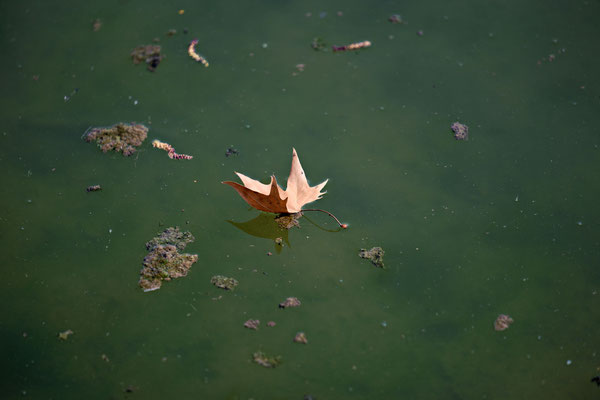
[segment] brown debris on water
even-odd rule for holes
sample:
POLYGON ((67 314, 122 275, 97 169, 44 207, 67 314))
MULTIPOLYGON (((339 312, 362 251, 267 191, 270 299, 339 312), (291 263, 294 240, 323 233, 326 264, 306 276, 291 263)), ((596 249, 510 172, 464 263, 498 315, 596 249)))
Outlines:
POLYGON ((509 316, 504 314, 500 314, 494 322, 494 329, 497 331, 503 331, 509 328, 509 326, 515 321, 509 316))
POLYGON ((278 308, 282 308, 297 307, 301 305, 301 303, 299 299, 295 297, 288 297, 285 301, 280 303, 278 308))
POLYGON ((194 263, 198 261, 198 255, 195 254, 179 253, 179 251, 184 249, 188 243, 194 241, 193 235, 189 232, 180 232, 178 227, 170 227, 159 235, 146 243, 146 247, 149 252, 145 257, 143 261, 143 267, 140 273, 141 277, 138 283, 141 288, 146 292, 160 289, 163 281, 169 281, 173 279, 186 276, 189 270, 194 263))
POLYGON ((125 156, 130 156, 136 151, 136 147, 139 147, 147 137, 148 128, 141 124, 136 124, 118 123, 109 127, 102 127, 90 128, 84 134, 84 139, 88 142, 95 141, 104 153, 113 150, 120 152, 125 156))
POLYGON ((380 247, 374 247, 369 250, 363 249, 360 250, 358 255, 362 258, 371 260, 371 261, 375 266, 380 268, 384 268, 383 258, 384 254, 384 250, 380 247))
POLYGON ((295 336, 293 340, 296 343, 307 344, 308 342, 307 338, 304 332, 298 332, 295 336))
POLYGON ((454 132, 454 136, 456 140, 468 140, 469 136, 468 130, 469 130, 468 126, 460 123, 458 122, 454 122, 451 126, 452 131, 454 132))
POLYGON ((238 285, 238 281, 236 279, 220 275, 216 275, 211 278, 211 283, 216 286, 223 289, 232 291, 238 285))
POLYGON ((130 54, 132 58, 133 63, 137 65, 143 62, 147 63, 147 69, 152 72, 154 72, 164 57, 161 53, 161 45, 141 45, 132 50, 130 54))
POLYGON ((256 320, 250 319, 244 323, 244 327, 255 330, 258 330, 260 324, 260 320, 256 320))
POLYGON ((261 351, 256 351, 258 352, 253 353, 253 361, 258 364, 264 367, 269 368, 274 368, 278 366, 281 362, 281 356, 270 357, 261 351))

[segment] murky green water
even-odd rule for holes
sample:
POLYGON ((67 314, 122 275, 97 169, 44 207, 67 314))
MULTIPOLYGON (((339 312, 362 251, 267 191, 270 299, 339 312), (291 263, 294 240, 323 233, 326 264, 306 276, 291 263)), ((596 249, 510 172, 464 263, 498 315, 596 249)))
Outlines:
POLYGON ((349 2, 180 3, 113 1, 99 3, 27 1, 0 5, 2 64, 0 163, 3 177, 0 221, 2 278, 0 331, 3 347, 1 388, 3 398, 127 398, 302 399, 305 394, 317 399, 594 399, 600 393, 590 379, 600 373, 598 306, 600 302, 598 181, 600 104, 598 1, 516 2, 349 2), (330 178, 327 196, 313 205, 329 210, 351 226, 343 232, 325 215, 312 213, 301 220, 301 229, 291 229, 281 250, 275 243, 269 217, 249 208, 223 180, 235 180, 234 170, 265 181, 272 172, 285 183, 294 146, 312 184, 330 178), (137 285, 146 242, 168 226, 180 226, 197 237, 185 250, 200 255, 187 277, 165 283, 160 290, 144 294, 137 285), (145 123, 150 129, 148 139, 133 157, 105 153, 80 138, 89 126, 106 126, 120 121, 145 123), (166 57, 154 73, 131 63, 130 50, 157 37, 166 57), (336 46, 369 39, 374 46, 356 53, 316 52, 309 45, 316 36, 336 46), (377 269, 357 256, 359 248, 384 247, 386 270, 377 269), (269 370, 250 362, 257 349, 284 358, 281 367, 269 370), (157 137, 195 159, 175 161, 149 145, 157 137), (241 283, 233 293, 212 287, 210 278, 218 274, 235 277, 241 283), (470 126, 470 141, 454 141, 449 125, 457 120, 470 126), (192 38, 211 65, 206 69, 186 55, 192 38), (503 312, 516 320, 507 331, 495 332, 492 322, 503 312), (282 310, 276 305, 290 295, 300 298, 302 307, 282 310), (242 327, 249 318, 262 320, 258 332, 242 327), (307 346, 291 342, 298 331, 307 332, 307 346), (390 24, 388 16, 400 13, 406 24, 390 24), (73 329, 68 341, 58 340, 57 333, 73 329), (86 193, 86 186, 102 184, 102 192, 86 193), (100 31, 91 30, 95 18, 102 20, 100 31), (241 154, 225 158, 230 145, 241 154), (259 218, 240 229, 234 225, 259 218))

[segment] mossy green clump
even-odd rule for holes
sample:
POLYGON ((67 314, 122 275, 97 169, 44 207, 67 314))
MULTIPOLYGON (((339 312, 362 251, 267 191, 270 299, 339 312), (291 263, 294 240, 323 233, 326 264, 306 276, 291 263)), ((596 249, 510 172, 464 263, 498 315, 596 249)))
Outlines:
POLYGON ((239 283, 236 279, 220 275, 216 275, 211 278, 211 283, 216 286, 223 289, 230 290, 234 290, 234 289, 238 284, 239 283))
POLYGON ((384 268, 383 258, 384 254, 384 250, 380 247, 374 247, 369 250, 361 249, 358 255, 362 258, 369 259, 375 266, 380 268, 384 268))
POLYGON ((261 351, 256 351, 258 352, 253 353, 253 361, 258 364, 264 367, 269 368, 274 368, 281 364, 282 360, 281 356, 270 357, 261 351))
POLYGON ((172 245, 176 246, 178 250, 184 250, 187 245, 195 240, 195 237, 189 231, 181 232, 179 227, 169 227, 158 236, 146 243, 146 247, 149 251, 160 245, 172 245))
POLYGON ((179 253, 179 250, 183 250, 187 244, 194 240, 193 235, 189 232, 180 232, 178 227, 174 228, 169 228, 147 243, 146 247, 149 251, 143 261, 143 267, 140 274, 139 286, 146 291, 151 291, 159 289, 164 281, 186 276, 193 263, 197 262, 198 256, 194 254, 179 253))

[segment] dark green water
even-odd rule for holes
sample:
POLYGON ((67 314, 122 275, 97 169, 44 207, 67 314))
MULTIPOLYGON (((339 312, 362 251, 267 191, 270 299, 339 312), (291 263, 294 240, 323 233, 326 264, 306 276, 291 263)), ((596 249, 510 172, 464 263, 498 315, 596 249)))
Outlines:
MULTIPOLYGON (((589 379, 600 373, 599 189, 600 59, 598 50, 600 2, 591 1, 324 2, 211 2, 107 1, 102 3, 25 1, 1 3, 2 89, 0 116, 0 163, 3 178, 0 220, 2 280, 1 289, 2 397, 46 399, 120 398, 301 399, 307 393, 318 399, 596 399, 600 391, 589 379), (289 235, 280 253, 272 239, 250 235, 232 225, 261 217, 220 181, 236 179, 234 170, 265 181, 272 172, 285 183, 294 146, 313 185, 329 177, 326 196, 313 205, 332 211, 351 227, 341 232, 326 215, 310 214, 289 235), (185 250, 200 255, 187 277, 165 283, 159 291, 143 293, 137 285, 146 242, 164 228, 179 225, 197 237, 185 250), (120 121, 145 123, 150 129, 148 139, 133 157, 105 153, 80 138, 89 126, 106 126, 120 121), (157 37, 166 57, 154 73, 131 63, 130 50, 157 37), (309 45, 316 36, 336 46, 369 39, 374 46, 358 53, 315 52, 309 45), (357 256, 359 248, 384 247, 386 270, 377 269, 357 256), (149 145, 157 137, 195 159, 175 161, 149 145), (283 365, 269 370, 250 362, 257 349, 283 358, 283 365), (216 273, 237 278, 241 284, 233 293, 216 289, 209 281, 216 273), (194 37, 211 67, 205 68, 187 56, 187 45, 194 37), (470 126, 470 141, 454 141, 449 125, 457 120, 470 126), (508 330, 495 332, 492 323, 503 312, 516 320, 508 330), (281 311, 276 305, 288 296, 299 297, 303 306, 281 311), (262 320, 258 332, 242 327, 249 317, 262 320), (307 332, 307 346, 291 342, 297 331, 307 332), (400 13, 406 24, 390 24, 388 16, 400 13), (103 192, 85 193, 85 186, 102 184, 103 192), (60 342, 57 333, 71 328, 75 334, 60 342), (229 145, 241 151, 238 156, 224 157, 229 145), (91 30, 96 17, 104 23, 98 32, 91 30)), ((267 237, 272 226, 254 227, 267 237)))

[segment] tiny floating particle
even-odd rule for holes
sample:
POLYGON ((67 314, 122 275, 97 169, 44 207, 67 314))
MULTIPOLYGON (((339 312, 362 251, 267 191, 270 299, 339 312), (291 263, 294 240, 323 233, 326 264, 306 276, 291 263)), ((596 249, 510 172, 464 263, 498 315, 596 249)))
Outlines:
POLYGON ((288 297, 285 301, 279 304, 279 308, 297 307, 301 305, 301 303, 298 298, 294 297, 288 297))
POLYGON ((388 21, 394 24, 402 24, 403 22, 401 15, 397 14, 393 14, 395 15, 391 15, 388 19, 388 21))
POLYGON ((258 364, 264 367, 269 368, 274 368, 278 366, 281 362, 281 356, 270 357, 268 356, 264 353, 260 351, 256 351, 258 352, 253 353, 253 361, 258 364))
POLYGON ((368 41, 364 41, 342 46, 337 46, 333 45, 332 48, 334 52, 341 51, 353 50, 357 50, 363 48, 369 47, 373 44, 371 42, 367 40, 368 41))
POLYGON ((228 290, 234 290, 234 288, 238 285, 238 281, 236 279, 227 277, 220 275, 216 275, 211 278, 211 283, 216 286, 223 289, 228 290))
POLYGON ((374 247, 369 250, 362 249, 358 252, 359 257, 371 260, 371 261, 375 266, 380 268, 384 268, 383 258, 384 254, 384 250, 380 247, 374 247))
POLYGON ((244 327, 255 330, 257 330, 259 326, 260 322, 260 320, 256 320, 250 319, 244 323, 244 327))
POLYGON ((189 160, 193 158, 193 156, 183 154, 179 154, 175 152, 174 148, 169 144, 161 141, 157 139, 155 139, 152 143, 153 147, 161 149, 167 151, 168 153, 169 158, 174 159, 184 159, 189 160))
POLYGON ((210 66, 209 65, 208 61, 201 55, 196 52, 195 47, 198 43, 198 39, 195 39, 190 42, 190 44, 188 48, 188 54, 196 61, 201 63, 206 67, 210 66))
POLYGON ((451 126, 452 131, 454 132, 454 136, 456 140, 468 140, 468 126, 465 125, 458 122, 454 122, 451 126))
POLYGON ((293 340, 296 343, 308 344, 308 341, 304 332, 298 332, 295 336, 293 340))
POLYGON ((92 186, 88 186, 86 189, 87 192, 93 192, 102 190, 102 187, 99 185, 90 185, 92 186))
POLYGON ((268 323, 267 321, 267 325, 268 327, 272 327, 276 326, 276 323, 274 321, 269 321, 268 323))
POLYGON ((510 324, 511 324, 515 321, 509 316, 504 314, 500 314, 497 318, 494 323, 494 329, 497 331, 503 331, 509 328, 510 324))
POLYGON ((101 357, 102 360, 106 362, 110 362, 110 360, 106 354, 102 354, 101 357))
POLYGON ((58 333, 58 338, 61 340, 67 340, 70 335, 74 334, 74 332, 70 329, 58 333))
POLYGON ((96 32, 100 30, 102 26, 102 21, 98 18, 96 18, 96 19, 92 21, 92 28, 94 32, 96 32))

